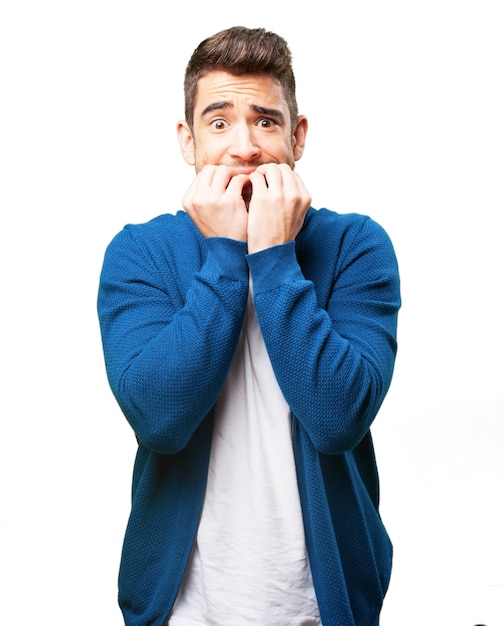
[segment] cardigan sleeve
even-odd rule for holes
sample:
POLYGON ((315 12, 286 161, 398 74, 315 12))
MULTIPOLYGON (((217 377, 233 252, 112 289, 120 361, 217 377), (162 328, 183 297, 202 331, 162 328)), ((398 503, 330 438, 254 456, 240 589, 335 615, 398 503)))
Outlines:
MULTIPOLYGON (((307 432, 317 450, 331 455, 353 449, 366 434, 389 388, 395 362, 397 314, 400 306, 398 267, 393 247, 385 231, 368 217, 355 223, 343 237, 317 256, 322 262, 316 271, 320 275, 332 271, 326 303, 319 303, 313 282, 306 279, 297 260, 294 241, 247 256, 254 286, 254 298, 259 322, 277 380, 294 415, 307 432)), ((326 240, 316 237, 310 245, 325 248, 326 240)))
POLYGON ((98 299, 98 308, 107 374, 111 388, 122 410, 142 444, 157 452, 171 454, 183 449, 200 423, 211 410, 220 392, 232 360, 241 329, 248 293, 248 269, 245 259, 246 245, 242 242, 217 238, 205 240, 205 253, 199 261, 197 247, 179 242, 168 247, 161 237, 146 236, 143 227, 128 227, 117 235, 107 249, 101 274, 98 299))

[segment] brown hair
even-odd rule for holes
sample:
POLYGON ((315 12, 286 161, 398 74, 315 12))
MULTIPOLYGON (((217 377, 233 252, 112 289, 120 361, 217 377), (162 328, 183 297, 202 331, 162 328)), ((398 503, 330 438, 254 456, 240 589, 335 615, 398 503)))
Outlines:
POLYGON ((285 40, 279 36, 262 28, 251 29, 243 27, 233 27, 222 31, 206 39, 195 49, 186 68, 184 84, 185 106, 185 117, 189 127, 193 128, 195 102, 198 80, 209 72, 215 70, 225 71, 235 75, 258 73, 265 73, 275 79, 282 88, 289 107, 292 128, 296 127, 298 112, 295 91, 295 79, 292 67, 291 53, 285 40))

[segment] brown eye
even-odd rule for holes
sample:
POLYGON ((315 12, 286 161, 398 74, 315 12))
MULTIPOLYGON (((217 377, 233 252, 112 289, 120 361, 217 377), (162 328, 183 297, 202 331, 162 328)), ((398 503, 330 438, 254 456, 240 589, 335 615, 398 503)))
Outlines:
POLYGON ((213 120, 211 124, 214 129, 217 130, 221 130, 225 129, 227 125, 225 121, 221 119, 216 119, 218 120, 213 120))
POLYGON ((274 126, 275 124, 276 123, 272 120, 268 118, 261 118, 258 123, 258 125, 262 128, 269 128, 274 126))

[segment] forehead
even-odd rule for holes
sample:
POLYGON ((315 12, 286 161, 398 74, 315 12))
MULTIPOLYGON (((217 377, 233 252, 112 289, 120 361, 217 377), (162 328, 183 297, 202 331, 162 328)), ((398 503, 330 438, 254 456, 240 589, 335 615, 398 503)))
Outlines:
POLYGON ((287 105, 282 88, 277 80, 266 74, 252 74, 236 75, 221 71, 211 71, 198 80, 195 103, 195 113, 200 112, 213 102, 228 102, 232 103, 237 100, 243 100, 251 104, 257 104, 282 110, 287 110, 287 105))

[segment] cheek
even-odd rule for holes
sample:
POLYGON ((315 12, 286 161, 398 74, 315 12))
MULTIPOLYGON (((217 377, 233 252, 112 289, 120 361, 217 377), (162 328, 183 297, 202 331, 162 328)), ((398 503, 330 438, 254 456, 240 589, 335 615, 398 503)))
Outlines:
POLYGON ((292 166, 294 160, 293 153, 293 147, 292 143, 287 140, 279 142, 278 141, 263 145, 263 153, 267 154, 272 157, 276 161, 282 163, 287 163, 292 166))
POLYGON ((222 157, 225 153, 225 148, 223 148, 222 143, 214 138, 211 141, 201 140, 195 145, 195 154, 197 163, 206 164, 217 164, 221 161, 222 157))

